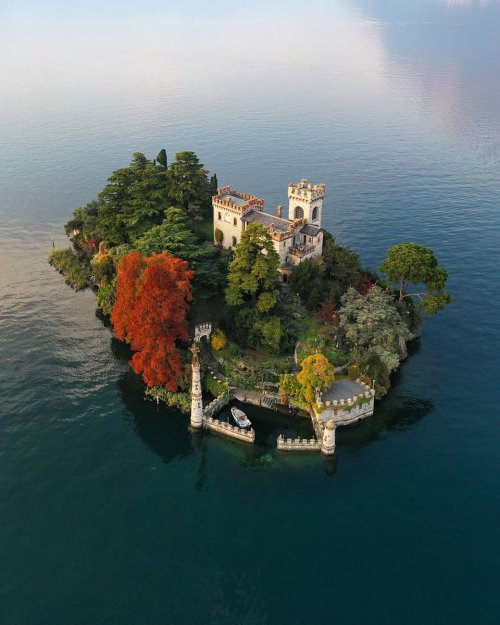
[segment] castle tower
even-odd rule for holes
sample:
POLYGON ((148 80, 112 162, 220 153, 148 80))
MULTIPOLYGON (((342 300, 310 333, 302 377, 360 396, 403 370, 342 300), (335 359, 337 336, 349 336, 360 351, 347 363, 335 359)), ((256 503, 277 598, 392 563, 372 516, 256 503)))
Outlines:
POLYGON ((307 179, 302 179, 298 184, 290 183, 288 186, 289 210, 288 217, 291 220, 303 218, 309 223, 321 227, 323 202, 326 186, 323 184, 310 184, 307 179))
POLYGON ((325 455, 333 455, 335 451, 335 430, 336 426, 333 420, 329 420, 325 425, 323 432, 323 437, 321 445, 321 452, 325 455))
POLYGON ((195 342, 191 348, 193 356, 192 359, 192 386, 191 417, 190 421, 192 427, 198 429, 202 427, 203 423, 203 407, 202 400, 201 379, 199 353, 199 349, 195 342))

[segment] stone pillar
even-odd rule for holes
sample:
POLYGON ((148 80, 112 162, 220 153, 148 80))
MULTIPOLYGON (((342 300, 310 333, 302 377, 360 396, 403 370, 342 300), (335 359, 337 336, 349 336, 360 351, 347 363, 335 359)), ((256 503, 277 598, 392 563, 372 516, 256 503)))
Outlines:
POLYGON ((191 406, 191 417, 190 422, 192 427, 198 429, 202 427, 203 423, 203 409, 202 398, 200 365, 199 354, 199 349, 195 342, 191 348, 193 356, 192 359, 192 389, 191 393, 192 397, 191 406))
POLYGON ((321 452, 325 455, 333 455, 335 451, 335 430, 336 426, 333 420, 329 420, 325 425, 323 433, 323 437, 321 447, 321 452))

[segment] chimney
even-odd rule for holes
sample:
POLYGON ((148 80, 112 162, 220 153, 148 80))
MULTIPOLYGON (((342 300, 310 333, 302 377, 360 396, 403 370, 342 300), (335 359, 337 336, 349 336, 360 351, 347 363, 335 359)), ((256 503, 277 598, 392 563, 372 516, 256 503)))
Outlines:
POLYGON ((280 219, 282 216, 283 206, 279 205, 278 204, 277 210, 277 214, 280 219))

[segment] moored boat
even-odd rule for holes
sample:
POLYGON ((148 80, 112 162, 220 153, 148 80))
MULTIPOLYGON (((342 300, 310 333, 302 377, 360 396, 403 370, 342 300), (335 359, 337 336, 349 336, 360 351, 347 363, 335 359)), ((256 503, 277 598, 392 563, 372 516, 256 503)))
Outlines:
POLYGON ((242 411, 235 407, 231 407, 231 413, 234 420, 240 428, 250 427, 251 423, 246 414, 242 411))

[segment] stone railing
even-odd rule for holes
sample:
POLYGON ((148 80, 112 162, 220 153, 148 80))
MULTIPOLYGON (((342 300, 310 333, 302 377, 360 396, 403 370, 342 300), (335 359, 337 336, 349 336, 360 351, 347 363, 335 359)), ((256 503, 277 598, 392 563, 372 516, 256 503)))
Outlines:
POLYGON ((277 436, 277 447, 279 450, 290 451, 319 451, 321 447, 320 443, 314 438, 308 439, 295 438, 295 439, 290 438, 286 438, 282 435, 277 436))
POLYGON ((252 428, 248 430, 244 430, 229 423, 215 419, 211 417, 205 417, 203 420, 203 428, 220 433, 229 437, 244 441, 244 442, 253 443, 255 439, 255 432, 252 428))
POLYGON ((314 246, 307 246, 291 247, 287 252, 287 254, 289 254, 293 256, 301 257, 306 256, 314 252, 316 248, 316 246, 312 245, 314 246))

